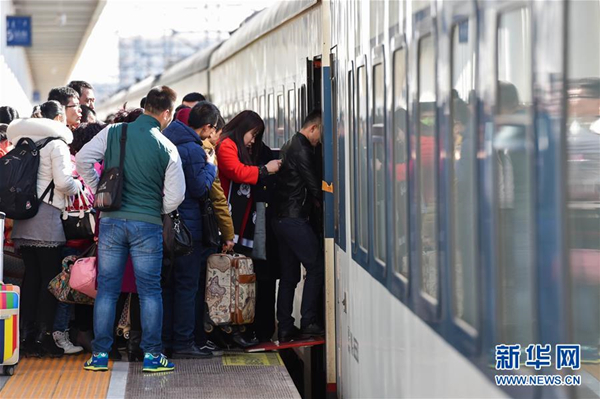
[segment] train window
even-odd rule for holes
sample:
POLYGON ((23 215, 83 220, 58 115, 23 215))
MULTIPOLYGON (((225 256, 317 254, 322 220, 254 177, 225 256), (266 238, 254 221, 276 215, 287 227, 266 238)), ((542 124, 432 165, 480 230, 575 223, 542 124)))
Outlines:
POLYGON ((274 94, 272 93, 268 95, 268 118, 267 143, 270 147, 274 148, 275 126, 275 115, 274 94))
POLYGON ((520 8, 500 15, 497 36, 497 68, 498 72, 497 87, 497 104, 493 142, 494 169, 496 230, 496 253, 499 275, 500 321, 499 338, 504 342, 525 345, 535 341, 534 334, 537 322, 535 309, 534 286, 534 206, 533 162, 531 152, 532 145, 531 94, 532 79, 531 60, 530 11, 526 8, 520 8))
POLYGON ((354 129, 355 125, 355 108, 354 95, 355 89, 353 72, 351 69, 348 73, 348 128, 349 146, 350 152, 349 157, 350 163, 349 167, 350 185, 350 198, 351 232, 351 241, 353 245, 356 241, 356 226, 355 203, 356 184, 355 183, 355 168, 356 156, 355 133, 354 129))
POLYGON ((286 139, 288 139, 293 136, 296 132, 296 108, 295 95, 295 91, 296 90, 292 89, 288 91, 288 102, 289 106, 288 111, 288 133, 286 139))
POLYGON ((367 91, 366 68, 362 66, 357 69, 357 90, 356 97, 358 102, 357 107, 357 132, 358 140, 357 145, 358 190, 357 206, 358 216, 358 226, 359 230, 358 241, 359 245, 363 251, 368 252, 369 238, 368 213, 368 163, 367 140, 367 91))
POLYGON ((420 213, 419 217, 421 240, 420 247, 421 263, 421 288, 424 293, 436 302, 438 297, 438 279, 437 198, 436 149, 437 126, 436 119, 435 64, 434 37, 430 34, 419 40, 418 113, 418 144, 417 169, 420 191, 420 213))
POLYGON ((386 220, 387 216, 386 209, 386 178, 385 173, 386 169, 385 150, 385 111, 384 68, 382 62, 373 67, 373 99, 372 136, 373 154, 372 165, 374 177, 374 204, 373 209, 374 231, 374 254, 377 259, 385 263, 386 259, 386 220))
MULTIPOLYGON (((600 30, 597 20, 600 10, 600 4, 596 2, 574 2, 569 3, 568 21, 567 108, 566 142, 567 146, 567 188, 568 246, 570 263, 572 335, 570 342, 581 345, 581 361, 587 363, 598 363, 600 359, 600 279, 598 275, 600 260, 600 71, 600 57, 598 51, 589 51, 600 47, 600 30)), ((598 387, 598 372, 594 381, 598 387)), ((582 392, 579 396, 583 397, 590 394, 582 392)))
POLYGON ((452 40, 451 88, 452 86, 451 117, 452 147, 449 155, 452 172, 451 191, 451 220, 452 232, 450 236, 452 245, 451 254, 453 301, 453 311, 455 316, 463 320, 473 327, 477 326, 476 273, 476 256, 475 247, 477 227, 477 214, 476 146, 474 110, 474 42, 474 25, 472 21, 465 21, 453 27, 452 40))
POLYGON ((285 142, 285 133, 284 128, 285 124, 284 117, 285 119, 284 104, 284 97, 282 93, 277 96, 277 116, 276 123, 277 125, 274 144, 276 148, 281 148, 285 142))
POLYGON ((301 101, 299 105, 300 105, 300 112, 299 112, 301 116, 300 119, 302 122, 306 118, 307 114, 306 85, 302 85, 300 91, 301 89, 301 101))
POLYGON ((395 209, 394 213, 395 243, 394 247, 395 253, 394 271, 408 279, 408 256, 409 252, 408 241, 408 172, 408 159, 407 144, 408 140, 407 107, 407 89, 406 56, 404 48, 394 52, 393 65, 393 91, 394 110, 393 119, 394 159, 394 201, 395 209))

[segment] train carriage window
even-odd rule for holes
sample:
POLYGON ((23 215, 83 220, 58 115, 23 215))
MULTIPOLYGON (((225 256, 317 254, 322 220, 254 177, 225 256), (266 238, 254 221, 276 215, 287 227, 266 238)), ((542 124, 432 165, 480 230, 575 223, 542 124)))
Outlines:
POLYGON ((350 152, 349 156, 350 164, 349 170, 350 182, 350 203, 351 227, 351 241, 353 245, 356 241, 356 226, 355 203, 355 195, 356 191, 355 174, 356 152, 355 123, 355 99, 354 95, 355 91, 354 78, 353 69, 348 72, 348 128, 349 146, 350 152))
POLYGON ((276 126, 275 117, 275 113, 274 94, 268 94, 268 130, 267 143, 270 147, 274 148, 275 126, 276 126))
POLYGON ((437 126, 436 118, 435 65, 435 56, 433 35, 429 34, 419 41, 418 112, 418 120, 416 121, 418 129, 417 158, 417 169, 420 192, 420 213, 419 217, 421 240, 420 247, 421 263, 421 288, 424 293, 436 302, 438 297, 438 273, 437 200, 436 148, 437 126))
MULTIPOLYGON (((598 363, 600 358, 600 277, 597 273, 600 269, 600 53, 590 49, 598 49, 600 45, 600 30, 597 17, 600 12, 600 2, 578 2, 574 1, 569 3, 568 21, 567 108, 566 132, 567 158, 567 220, 568 254, 570 262, 572 335, 570 342, 581 345, 581 363, 598 363)), ((590 392, 584 392, 585 376, 578 397, 588 397, 590 392)), ((599 373, 587 386, 598 385, 599 373)))
POLYGON ((358 214, 358 230, 359 228, 358 241, 359 245, 364 252, 368 252, 369 238, 368 211, 368 163, 367 140, 367 91, 366 68, 362 66, 357 69, 357 90, 356 97, 358 102, 357 107, 357 134, 358 138, 357 147, 358 188, 357 208, 358 214))
POLYGON ((450 184, 451 196, 451 255, 453 302, 453 311, 455 316, 463 320, 473 327, 477 326, 476 273, 476 255, 475 248, 477 225, 476 217, 477 213, 476 146, 474 110, 474 47, 473 42, 474 34, 472 21, 465 21, 454 27, 452 32, 451 107, 451 121, 452 147, 450 153, 452 180, 450 184))
POLYGON ((286 139, 287 141, 291 137, 296 133, 296 110, 295 95, 295 91, 296 90, 292 89, 288 91, 288 106, 289 104, 288 113, 288 129, 286 139))
POLYGON ((284 99, 283 93, 277 96, 277 114, 276 125, 275 140, 274 144, 276 148, 281 148, 285 142, 285 133, 284 128, 285 124, 284 99))
POLYGON ((496 255, 499 273, 500 323, 499 337, 501 342, 525 345, 535 341, 534 334, 537 322, 535 309, 534 284, 534 197, 532 144, 531 91, 532 81, 531 58, 530 13, 527 8, 520 8, 500 15, 497 36, 497 69, 498 73, 496 121, 493 142, 496 229, 496 255))
POLYGON ((374 254, 377 259, 385 263, 386 259, 386 240, 387 236, 386 231, 386 184, 385 167, 386 163, 385 154, 385 113, 384 68, 382 63, 373 66, 373 98, 372 137, 373 153, 372 166, 374 173, 374 204, 373 209, 374 231, 374 254))
POLYGON ((394 159, 394 230, 395 243, 394 248, 395 254, 394 271, 408 279, 409 234, 408 225, 408 154, 407 150, 408 136, 407 110, 406 59, 405 49, 394 52, 393 65, 393 91, 394 110, 393 119, 394 159))
POLYGON ((300 109, 299 113, 301 122, 302 120, 303 122, 307 115, 307 102, 306 97, 307 99, 306 89, 306 85, 303 84, 300 89, 301 93, 301 100, 299 105, 300 109))

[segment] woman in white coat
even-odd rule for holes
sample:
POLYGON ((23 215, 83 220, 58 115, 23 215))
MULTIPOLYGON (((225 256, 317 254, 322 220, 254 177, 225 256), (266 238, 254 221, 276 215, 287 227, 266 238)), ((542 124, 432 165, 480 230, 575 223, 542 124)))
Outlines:
POLYGON ((72 166, 68 144, 73 140, 72 134, 58 114, 54 120, 43 118, 19 119, 10 124, 6 135, 11 142, 16 143, 23 137, 28 137, 37 142, 51 137, 59 139, 50 141, 40 150, 40 160, 37 178, 37 195, 41 200, 38 213, 33 218, 25 220, 15 220, 12 235, 15 244, 20 250, 25 266, 25 270, 21 295, 21 315, 23 331, 21 352, 39 355, 61 356, 64 351, 56 346, 51 336, 57 301, 47 288, 49 281, 61 272, 61 250, 66 241, 62 225, 61 214, 66 205, 66 198, 77 193, 81 187, 81 182, 72 177, 72 166), (53 181, 54 187, 42 198, 44 192, 50 185, 53 181))

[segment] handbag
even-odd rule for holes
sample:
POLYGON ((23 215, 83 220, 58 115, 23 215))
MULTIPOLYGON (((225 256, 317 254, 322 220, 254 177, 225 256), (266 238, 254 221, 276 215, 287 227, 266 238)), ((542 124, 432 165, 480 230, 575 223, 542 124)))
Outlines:
POLYGON ((94 303, 94 299, 80 292, 73 290, 69 285, 71 272, 70 270, 72 266, 77 259, 77 256, 72 255, 64 258, 62 262, 62 271, 54 278, 50 282, 48 286, 49 291, 55 296, 57 300, 61 302, 74 304, 93 305, 94 303))
POLYGON ((215 213, 214 205, 213 204, 207 193, 201 203, 200 207, 202 222, 202 242, 205 247, 218 247, 221 242, 218 226, 218 222, 215 213))
POLYGON ((129 333, 131 329, 131 311, 130 313, 131 305, 131 298, 133 294, 129 293, 125 301, 124 305, 123 310, 119 319, 116 330, 116 336, 122 336, 126 339, 129 339, 129 333))
POLYGON ((94 243, 77 259, 71 268, 71 274, 69 282, 69 286, 73 289, 90 297, 95 298, 97 294, 96 282, 97 278, 97 243, 94 243))
POLYGON ((104 170, 97 188, 94 201, 94 209, 101 211, 114 211, 120 209, 122 196, 124 160, 126 151, 127 124, 123 122, 120 143, 120 151, 119 166, 104 170))
POLYGON ((88 239, 93 238, 96 228, 96 219, 95 212, 82 187, 74 198, 70 197, 69 196, 67 208, 63 211, 62 218, 63 229, 67 240, 88 239))
POLYGON ((185 256, 191 254, 193 251, 193 241, 191 233, 180 217, 177 211, 173 211, 171 213, 163 215, 163 247, 164 257, 168 257, 172 259, 176 257, 185 256))

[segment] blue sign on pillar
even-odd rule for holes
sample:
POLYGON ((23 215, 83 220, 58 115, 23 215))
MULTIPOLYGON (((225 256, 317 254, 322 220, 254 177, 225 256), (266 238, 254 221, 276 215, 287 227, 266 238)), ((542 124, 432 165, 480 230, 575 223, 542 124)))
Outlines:
POLYGON ((32 39, 31 16, 6 16, 7 28, 7 46, 25 46, 29 47, 32 43, 32 39))

